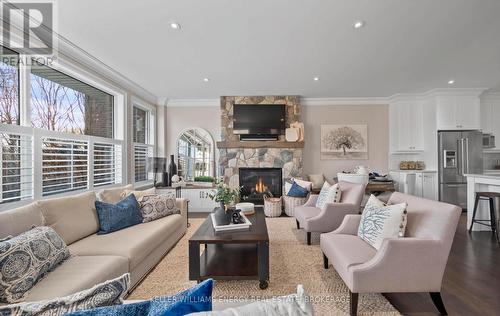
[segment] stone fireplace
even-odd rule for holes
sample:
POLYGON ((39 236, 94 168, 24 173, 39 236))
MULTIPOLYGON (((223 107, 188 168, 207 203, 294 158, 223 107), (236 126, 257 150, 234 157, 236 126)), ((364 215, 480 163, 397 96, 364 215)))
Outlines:
POLYGON ((281 170, 282 185, 286 179, 294 177, 302 177, 304 142, 286 142, 283 136, 277 141, 240 141, 238 135, 233 134, 233 104, 261 104, 264 106, 267 104, 286 104, 286 126, 293 122, 300 121, 300 96, 223 96, 221 99, 221 141, 216 144, 219 151, 219 170, 224 179, 232 188, 236 188, 240 186, 240 168, 276 168, 281 170))
POLYGON ((282 183, 282 168, 245 168, 241 167, 239 170, 239 184, 241 188, 241 196, 243 201, 247 202, 251 202, 255 204, 263 204, 264 197, 281 197, 283 184, 282 183))

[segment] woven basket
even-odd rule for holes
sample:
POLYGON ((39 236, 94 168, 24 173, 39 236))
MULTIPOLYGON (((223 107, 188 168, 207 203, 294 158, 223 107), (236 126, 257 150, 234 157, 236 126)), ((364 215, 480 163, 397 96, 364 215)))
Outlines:
POLYGON ((282 211, 282 199, 280 198, 264 198, 264 212, 267 217, 278 217, 281 215, 282 211))
POLYGON ((284 202, 285 214, 293 218, 294 214, 295 207, 304 205, 307 201, 308 200, 308 196, 304 197, 300 197, 284 196, 283 198, 284 202))

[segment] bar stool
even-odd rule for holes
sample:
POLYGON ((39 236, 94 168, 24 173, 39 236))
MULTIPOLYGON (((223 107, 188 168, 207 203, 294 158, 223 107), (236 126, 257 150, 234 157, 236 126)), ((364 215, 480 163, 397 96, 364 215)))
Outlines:
POLYGON ((500 193, 494 192, 476 192, 475 199, 474 207, 471 224, 469 229, 469 233, 471 232, 474 224, 475 223, 486 226, 491 227, 492 231, 496 236, 498 242, 500 243, 500 241, 498 233, 497 222, 495 206, 495 198, 500 198, 500 193), (489 200, 489 206, 490 218, 489 220, 481 219, 475 219, 478 206, 480 200, 489 200))

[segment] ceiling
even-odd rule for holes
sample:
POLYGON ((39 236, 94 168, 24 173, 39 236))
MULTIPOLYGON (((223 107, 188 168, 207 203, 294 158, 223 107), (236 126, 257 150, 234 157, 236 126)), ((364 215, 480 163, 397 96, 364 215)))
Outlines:
POLYGON ((275 0, 168 0, 115 1, 107 0, 58 0, 59 33, 103 62, 160 98, 179 99, 216 98, 222 95, 300 95, 306 97, 342 98, 347 97, 385 97, 398 93, 415 93, 448 86, 449 79, 455 79, 453 87, 462 88, 486 87, 500 89, 500 0, 494 0, 275 0), (355 20, 365 20, 366 26, 356 30, 352 26, 355 20), (169 25, 173 21, 180 23, 182 30, 172 30, 169 25), (202 80, 206 77, 210 78, 209 83, 202 80))

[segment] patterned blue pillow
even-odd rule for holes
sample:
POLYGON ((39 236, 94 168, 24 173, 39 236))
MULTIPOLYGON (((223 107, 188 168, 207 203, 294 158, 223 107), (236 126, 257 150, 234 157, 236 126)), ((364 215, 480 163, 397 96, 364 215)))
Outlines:
POLYGON ((381 248, 384 239, 404 237, 406 227, 407 219, 406 203, 387 205, 378 199, 373 195, 371 195, 364 208, 358 229, 358 236, 373 247, 378 250, 381 248))
POLYGON ((306 197, 308 194, 308 190, 304 188, 299 185, 294 181, 287 195, 293 197, 306 197))
POLYGON ((20 315, 24 316, 63 315, 67 313, 82 310, 86 310, 104 306, 123 304, 123 297, 128 291, 130 283, 130 275, 127 273, 119 277, 94 286, 95 287, 62 297, 57 297, 53 299, 32 302, 28 302, 10 305, 0 306, 0 315, 20 315))
POLYGON ((66 245, 59 235, 52 228, 45 226, 41 226, 32 229, 17 236, 6 240, 0 241, 0 302, 7 303, 15 303, 23 300, 26 293, 42 278, 70 256, 69 250, 66 245))
POLYGON ((131 226, 142 223, 143 219, 141 214, 139 205, 134 194, 130 194, 122 200, 116 204, 107 203, 99 201, 95 202, 96 209, 99 220, 100 228, 97 233, 98 235, 110 233, 131 226))
POLYGON ((186 315, 192 313, 210 311, 212 310, 212 298, 213 280, 209 279, 197 285, 172 296, 162 297, 157 298, 147 301, 129 304, 99 308, 66 314, 68 316, 156 316, 179 315, 186 315))
POLYGON ((331 185, 327 182, 325 182, 320 192, 315 205, 317 208, 321 208, 327 201, 329 193, 330 192, 328 192, 331 187, 331 185))

